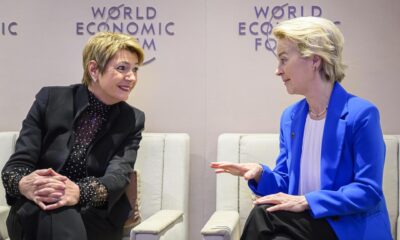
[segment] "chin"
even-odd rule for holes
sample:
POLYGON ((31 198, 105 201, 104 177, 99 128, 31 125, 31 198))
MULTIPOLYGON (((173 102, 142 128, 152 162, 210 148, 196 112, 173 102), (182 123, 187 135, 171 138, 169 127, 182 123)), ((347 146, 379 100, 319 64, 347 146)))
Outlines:
POLYGON ((125 96, 122 96, 117 99, 121 102, 124 102, 128 100, 129 99, 129 95, 125 96))
POLYGON ((286 90, 288 94, 293 95, 294 93, 292 89, 287 88, 286 90))

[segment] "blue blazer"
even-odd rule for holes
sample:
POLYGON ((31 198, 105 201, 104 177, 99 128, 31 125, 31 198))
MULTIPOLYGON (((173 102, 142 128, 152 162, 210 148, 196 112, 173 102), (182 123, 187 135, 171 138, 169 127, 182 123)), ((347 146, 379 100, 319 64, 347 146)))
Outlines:
MULTIPOLYGON (((388 214, 382 189, 382 184, 385 155, 385 146, 379 120, 379 113, 376 107, 369 102, 346 92, 339 83, 335 83, 328 107, 322 142, 321 165, 321 190, 311 192, 305 195, 310 207, 310 214, 315 218, 326 218, 329 223, 334 230, 339 239, 368 239, 375 240, 392 239, 388 214)), ((279 192, 283 192, 294 195, 298 195, 300 168, 300 162, 305 121, 309 110, 308 102, 304 99, 288 107, 282 114, 280 126, 280 153, 277 159, 276 166, 273 170, 263 165, 263 171, 258 183, 253 180, 249 180, 249 186, 255 194, 262 196, 279 192)))

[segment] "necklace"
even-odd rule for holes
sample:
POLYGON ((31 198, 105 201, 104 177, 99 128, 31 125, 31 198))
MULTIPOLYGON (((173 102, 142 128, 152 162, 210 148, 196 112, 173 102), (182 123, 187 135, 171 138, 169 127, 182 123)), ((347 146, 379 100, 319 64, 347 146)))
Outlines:
POLYGON ((318 118, 317 119, 323 116, 324 116, 327 111, 327 106, 323 111, 319 113, 314 113, 310 108, 309 111, 310 115, 314 118, 318 118))

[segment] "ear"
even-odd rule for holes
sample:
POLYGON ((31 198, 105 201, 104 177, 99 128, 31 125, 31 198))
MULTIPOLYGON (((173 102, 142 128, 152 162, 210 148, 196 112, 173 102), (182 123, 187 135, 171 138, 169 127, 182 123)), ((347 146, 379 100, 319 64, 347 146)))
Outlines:
POLYGON ((89 60, 88 67, 88 71, 93 81, 96 82, 98 78, 99 72, 97 62, 93 60, 91 60, 90 62, 89 60))
POLYGON ((319 71, 322 61, 321 57, 317 55, 313 55, 312 57, 312 61, 313 67, 316 71, 318 69, 319 71))

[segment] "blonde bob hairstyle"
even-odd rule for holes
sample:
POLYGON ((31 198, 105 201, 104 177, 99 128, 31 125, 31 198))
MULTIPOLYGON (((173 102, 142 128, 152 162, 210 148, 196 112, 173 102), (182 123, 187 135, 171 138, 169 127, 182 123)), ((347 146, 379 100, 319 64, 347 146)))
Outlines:
POLYGON ((119 50, 127 50, 137 55, 139 63, 139 65, 143 63, 144 59, 144 52, 143 50, 135 38, 129 35, 119 33, 105 32, 99 32, 91 37, 88 41, 86 45, 83 50, 83 65, 84 71, 82 81, 83 85, 89 86, 92 80, 89 72, 88 67, 90 61, 94 60, 97 64, 98 69, 101 74, 104 74, 105 68, 107 64, 119 50))
POLYGON ((345 75, 344 71, 346 67, 342 61, 342 53, 344 41, 343 35, 336 25, 332 21, 318 17, 300 17, 280 22, 273 30, 273 35, 279 40, 286 39, 297 44, 298 50, 303 57, 309 57, 313 55, 319 56, 322 60, 320 71, 322 77, 329 81, 336 81, 341 82, 345 75))

